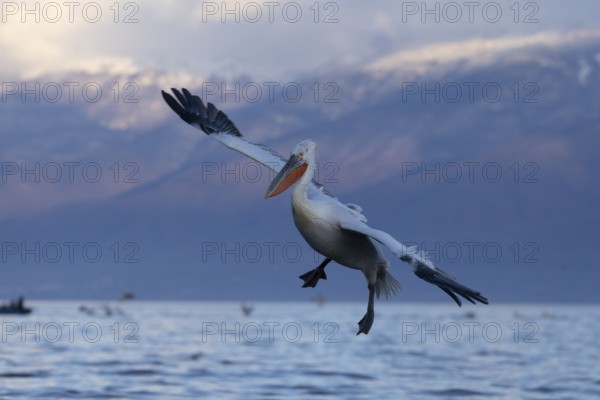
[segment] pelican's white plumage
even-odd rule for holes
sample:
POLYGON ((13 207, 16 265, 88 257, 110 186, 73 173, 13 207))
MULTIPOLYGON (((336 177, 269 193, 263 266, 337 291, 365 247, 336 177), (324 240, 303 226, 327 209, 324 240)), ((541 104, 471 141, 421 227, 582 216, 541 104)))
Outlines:
POLYGON ((401 260, 407 263, 419 278, 436 285, 450 296, 460 306, 459 295, 474 304, 476 300, 488 305, 488 300, 478 292, 458 283, 456 279, 437 267, 421 252, 414 247, 406 247, 387 233, 370 227, 360 207, 354 204, 344 204, 323 190, 323 186, 314 181, 315 155, 316 144, 309 139, 296 145, 288 160, 266 146, 246 141, 237 128, 225 114, 209 102, 206 107, 199 97, 184 90, 171 89, 176 97, 162 91, 163 97, 169 106, 187 123, 203 131, 226 146, 241 153, 277 172, 264 197, 273 197, 295 184, 292 194, 292 209, 294 221, 299 231, 310 246, 326 258, 318 267, 300 276, 305 282, 303 287, 315 287, 319 279, 326 279, 324 268, 332 260, 344 266, 362 271, 368 281, 369 297, 367 312, 359 324, 359 333, 368 333, 374 321, 374 295, 389 297, 400 291, 400 285, 388 271, 388 264, 377 243, 382 244, 401 260))

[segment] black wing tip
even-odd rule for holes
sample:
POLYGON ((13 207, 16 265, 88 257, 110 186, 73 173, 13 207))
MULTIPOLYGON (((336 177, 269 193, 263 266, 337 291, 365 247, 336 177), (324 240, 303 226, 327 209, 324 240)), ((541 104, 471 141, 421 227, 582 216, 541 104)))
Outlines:
POLYGON ((473 304, 477 302, 488 305, 489 304, 489 300, 479 292, 473 290, 459 283, 451 276, 442 270, 438 268, 433 269, 421 263, 419 263, 414 273, 420 278, 428 282, 437 286, 452 298, 460 308, 462 306, 462 302, 457 294, 473 304))
POLYGON ((435 284, 439 287, 445 292, 450 295, 460 308, 462 306, 462 302, 460 300, 456 295, 457 294, 473 304, 477 304, 477 302, 487 305, 489 304, 489 300, 478 292, 473 291, 470 289, 462 285, 458 284, 460 287, 455 286, 451 286, 443 284, 435 284))
POLYGON ((170 88, 175 97, 161 89, 162 96, 169 107, 187 123, 195 127, 199 128, 208 135, 215 133, 226 133, 235 136, 241 137, 242 135, 235 125, 224 112, 220 111, 214 104, 209 103, 205 106, 200 97, 192 95, 188 89, 182 87, 181 91, 175 88, 170 88))
POLYGON ((170 94, 166 92, 161 90, 162 96, 164 100, 171 109, 182 119, 187 123, 193 125, 195 120, 194 115, 186 108, 187 104, 181 102, 180 96, 177 96, 177 91, 176 93, 174 88, 173 90, 180 102, 177 101, 175 97, 170 94))
POLYGON ((446 288, 442 287, 439 288, 442 290, 452 298, 460 308, 462 305, 462 303, 459 297, 458 297, 451 291, 446 288))

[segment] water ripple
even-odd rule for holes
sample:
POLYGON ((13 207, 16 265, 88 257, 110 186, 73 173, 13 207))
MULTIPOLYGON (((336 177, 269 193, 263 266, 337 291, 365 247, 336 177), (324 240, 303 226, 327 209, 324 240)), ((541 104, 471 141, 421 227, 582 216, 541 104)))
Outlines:
POLYGON ((49 371, 48 371, 42 370, 44 371, 28 371, 14 372, 10 372, 0 373, 0 379, 3 378, 39 378, 48 376, 50 374, 49 371))
POLYGON ((424 393, 432 394, 437 396, 448 397, 456 397, 479 396, 493 396, 493 393, 474 391, 473 390, 456 388, 448 389, 433 391, 424 391, 424 393))

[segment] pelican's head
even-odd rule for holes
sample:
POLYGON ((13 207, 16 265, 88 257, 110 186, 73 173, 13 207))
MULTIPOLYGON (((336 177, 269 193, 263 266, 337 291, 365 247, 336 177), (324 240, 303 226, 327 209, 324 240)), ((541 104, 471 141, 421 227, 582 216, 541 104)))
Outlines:
POLYGON ((291 153, 291 155, 287 162, 275 177, 269 186, 264 198, 269 198, 277 195, 283 192, 303 176, 304 176, 307 170, 313 166, 315 158, 315 153, 316 143, 310 140, 306 140, 296 145, 291 153))

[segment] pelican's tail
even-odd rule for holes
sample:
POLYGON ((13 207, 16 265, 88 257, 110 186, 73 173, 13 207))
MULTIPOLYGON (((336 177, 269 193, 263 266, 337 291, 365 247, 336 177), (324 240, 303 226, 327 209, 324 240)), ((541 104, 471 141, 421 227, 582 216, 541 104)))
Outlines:
POLYGON ((381 294, 387 299, 399 293, 402 289, 401 284, 385 269, 380 269, 377 274, 377 279, 375 283, 375 290, 377 298, 380 298, 381 294))

